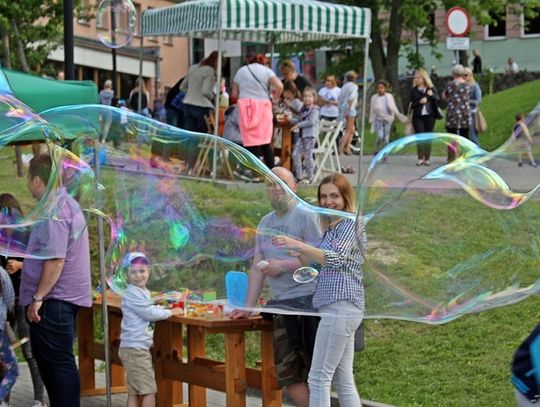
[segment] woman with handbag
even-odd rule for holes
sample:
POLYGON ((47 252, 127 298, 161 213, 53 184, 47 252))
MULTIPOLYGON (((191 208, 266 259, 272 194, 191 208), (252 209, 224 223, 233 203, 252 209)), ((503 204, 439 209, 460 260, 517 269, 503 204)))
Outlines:
MULTIPOLYGON (((470 107, 469 103, 470 93, 470 88, 465 79, 465 71, 463 66, 459 64, 453 67, 451 71, 453 79, 448 84, 441 97, 447 101, 446 122, 445 124, 447 132, 453 134, 461 136, 467 139, 469 138, 470 116, 470 107)), ((456 159, 458 152, 458 143, 455 141, 447 146, 447 162, 451 162, 456 159)))
MULTIPOLYGON (((218 52, 214 51, 197 65, 191 67, 186 77, 181 83, 179 89, 186 94, 183 99, 184 117, 184 128, 187 130, 200 133, 207 133, 209 130, 204 116, 210 115, 214 107, 214 92, 216 77, 216 72, 218 61, 218 52)), ((188 144, 188 152, 187 163, 188 175, 193 175, 197 157, 198 138, 192 136, 188 144)))
MULTIPOLYGON (((438 103, 439 97, 436 88, 434 87, 429 75, 425 69, 421 68, 415 71, 414 80, 414 85, 410 92, 409 101, 409 112, 412 116, 412 125, 414 130, 414 134, 431 132, 433 131, 436 119, 441 118, 438 107, 438 103)), ((418 166, 425 165, 430 166, 431 145, 431 141, 417 142, 417 152, 418 160, 416 164, 418 166)))
POLYGON ((283 89, 283 83, 268 66, 269 62, 268 58, 259 54, 248 59, 248 63, 239 69, 235 75, 231 93, 232 99, 237 99, 237 105, 239 116, 239 125, 243 146, 257 157, 262 155, 267 166, 271 169, 274 165, 274 155, 271 144, 273 132, 273 121, 272 100, 278 101, 283 89))
POLYGON ((475 81, 472 69, 465 67, 465 79, 470 88, 470 96, 469 101, 471 117, 470 128, 469 126, 470 132, 469 139, 479 146, 479 141, 477 125, 477 117, 479 110, 479 106, 482 100, 482 92, 480 87, 476 81, 475 81))

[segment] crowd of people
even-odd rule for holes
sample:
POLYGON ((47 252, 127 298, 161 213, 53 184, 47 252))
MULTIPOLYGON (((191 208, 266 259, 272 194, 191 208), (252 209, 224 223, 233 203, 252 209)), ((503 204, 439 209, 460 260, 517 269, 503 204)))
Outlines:
MULTIPOLYGON (((356 111, 358 96, 357 74, 353 71, 346 73, 344 77, 344 84, 341 89, 334 75, 326 76, 325 85, 318 91, 307 78, 297 71, 296 65, 290 60, 281 61, 279 65, 280 77, 270 68, 270 59, 264 55, 256 54, 247 59, 246 64, 239 68, 232 80, 229 97, 224 82, 220 85, 222 94, 227 94, 220 101, 220 107, 223 111, 224 127, 224 136, 241 145, 263 161, 270 170, 279 162, 274 155, 273 145, 274 133, 273 123, 278 115, 292 125, 294 174, 297 182, 313 183, 314 165, 313 149, 318 141, 320 120, 342 120, 345 125, 339 149, 342 154, 351 154, 351 144, 355 133, 356 111), (233 119, 233 123, 226 122, 233 119)), ((178 127, 200 132, 208 132, 205 117, 210 115, 214 105, 216 86, 217 53, 214 52, 201 62, 192 66, 186 77, 182 78, 168 92, 165 103, 167 122, 178 127)), ((189 154, 187 167, 188 175, 192 174, 194 154, 189 154)), ((189 151, 195 151, 197 146, 193 145, 189 151)))

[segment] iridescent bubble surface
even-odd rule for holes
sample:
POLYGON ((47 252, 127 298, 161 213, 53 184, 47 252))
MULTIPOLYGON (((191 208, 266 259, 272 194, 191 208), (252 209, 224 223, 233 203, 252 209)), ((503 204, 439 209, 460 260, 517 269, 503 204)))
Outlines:
POLYGON ((99 4, 96 15, 96 22, 98 37, 103 44, 110 48, 120 48, 128 44, 131 40, 136 29, 137 19, 137 15, 136 10, 133 4, 130 0, 102 0, 99 4))
POLYGON ((311 267, 300 267, 293 272, 293 279, 298 283, 308 283, 315 280, 317 277, 319 273, 315 268, 311 267))
MULTIPOLYGON (((121 295, 127 283, 122 261, 128 252, 144 252, 150 260, 151 275, 148 287, 156 301, 187 301, 197 304, 227 304, 225 277, 229 271, 248 272, 265 270, 262 300, 249 309, 261 311, 271 296, 267 283, 279 273, 280 284, 273 284, 275 300, 265 310, 292 313, 313 313, 308 303, 290 302, 282 294, 313 292, 317 282, 296 283, 292 273, 302 265, 289 266, 286 270, 273 269, 277 260, 289 262, 297 258, 287 251, 274 248, 271 240, 276 236, 290 236, 293 224, 259 227, 269 212, 295 207, 317 224, 331 216, 333 220, 352 219, 364 224, 368 238, 368 248, 363 263, 367 318, 394 318, 434 324, 447 322, 465 314, 512 303, 538 292, 538 225, 540 213, 536 199, 540 170, 529 166, 519 167, 525 176, 514 185, 507 178, 508 170, 517 171, 517 156, 531 147, 533 155, 540 157, 536 141, 530 146, 518 137, 512 137, 496 151, 489 153, 457 136, 433 133, 401 138, 389 145, 374 158, 358 194, 358 213, 339 213, 308 204, 316 194, 316 187, 302 188, 297 194, 246 150, 222 138, 187 132, 120 109, 103 106, 75 106, 52 109, 15 126, 7 126, 0 138, 0 157, 7 165, 0 182, 1 191, 14 193, 24 204, 26 216, 15 221, 17 226, 31 227, 38 220, 53 219, 59 213, 48 200, 34 204, 26 191, 26 178, 17 179, 13 159, 13 145, 20 142, 25 154, 32 152, 25 145, 35 134, 55 156, 56 173, 50 191, 64 186, 79 199, 83 208, 106 218, 106 273, 110 288, 121 295), (414 167, 416 145, 431 142, 433 154, 431 167, 414 167), (457 142, 460 154, 457 160, 446 163, 446 146, 457 142), (213 147, 217 149, 216 182, 212 178, 213 147), (194 158, 193 175, 188 175, 189 157, 194 158)), ((533 141, 540 136, 537 111, 528 118, 533 141)), ((12 247, 4 240, 0 246, 1 254, 13 253, 12 247)), ((24 240, 20 240, 16 253, 26 257, 24 240)), ((2 233, 14 228, 8 221, 0 225, 2 233)), ((90 236, 95 245, 97 233, 94 227, 90 236)), ((98 261, 92 265, 96 274, 98 261)), ((11 119, 3 115, 0 121, 11 119)))

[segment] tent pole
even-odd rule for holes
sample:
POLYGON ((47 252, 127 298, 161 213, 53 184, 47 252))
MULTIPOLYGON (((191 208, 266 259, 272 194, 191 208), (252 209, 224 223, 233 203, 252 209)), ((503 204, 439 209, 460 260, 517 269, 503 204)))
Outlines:
MULTIPOLYGON (((98 215, 98 237, 99 259, 100 282, 102 297, 102 312, 103 326, 104 344, 105 366, 106 405, 108 407, 112 407, 111 391, 110 368, 110 352, 109 345, 110 341, 109 334, 108 311, 107 290, 107 283, 105 273, 105 263, 104 232, 103 217, 98 215)), ((100 157, 101 143, 97 139, 94 153, 96 180, 96 189, 99 184, 100 176, 100 157)))
MULTIPOLYGON (((143 44, 144 36, 141 35, 140 38, 139 59, 139 74, 138 81, 139 79, 138 100, 138 112, 142 111, 141 110, 142 102, 142 91, 143 85, 142 87, 143 73, 143 44)), ((142 33, 142 18, 141 20, 140 27, 140 31, 138 32, 142 33)), ((147 103, 151 102, 148 99, 147 103)))
POLYGON ((362 102, 361 123, 361 128, 360 132, 361 138, 361 142, 359 160, 359 164, 357 181, 357 185, 360 186, 362 169, 362 163, 364 150, 365 132, 366 109, 367 89, 368 88, 367 81, 367 74, 369 59, 369 43, 370 39, 368 36, 365 40, 364 57, 363 82, 362 102))
POLYGON ((215 181, 217 177, 217 156, 218 154, 217 141, 219 126, 219 108, 221 92, 222 61, 223 37, 223 31, 222 24, 224 0, 220 0, 219 4, 218 23, 218 54, 216 78, 217 91, 215 101, 214 140, 212 174, 212 180, 215 181))

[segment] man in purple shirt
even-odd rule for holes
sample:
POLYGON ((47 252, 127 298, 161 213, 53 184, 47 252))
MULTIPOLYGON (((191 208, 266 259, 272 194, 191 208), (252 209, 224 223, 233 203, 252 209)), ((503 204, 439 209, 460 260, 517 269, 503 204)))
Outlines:
POLYGON ((49 396, 51 406, 80 407, 79 374, 73 353, 77 313, 80 306, 91 307, 90 255, 86 222, 79 205, 63 188, 47 190, 52 164, 51 158, 48 154, 35 157, 30 161, 28 187, 33 197, 38 201, 45 199, 53 203, 54 219, 40 221, 32 229, 23 266, 20 294, 20 303, 27 308, 27 317, 30 322, 30 334, 32 349, 49 396))

